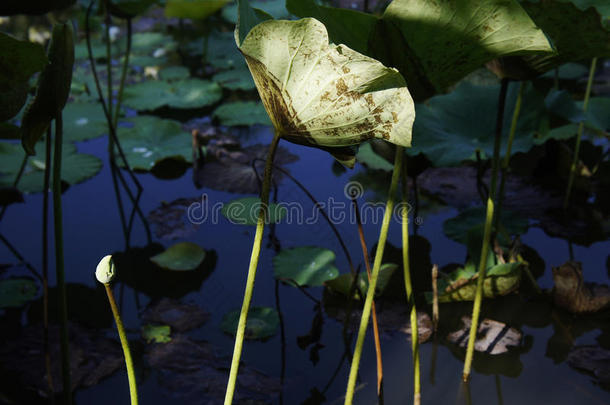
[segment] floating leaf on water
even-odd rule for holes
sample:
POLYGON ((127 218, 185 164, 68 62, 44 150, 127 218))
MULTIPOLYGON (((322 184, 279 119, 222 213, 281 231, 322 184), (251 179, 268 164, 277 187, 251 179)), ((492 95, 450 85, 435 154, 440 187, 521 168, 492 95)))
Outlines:
POLYGON ((561 266, 552 268, 554 284, 553 294, 553 298, 556 305, 573 313, 587 313, 596 312, 604 309, 610 307, 610 288, 606 285, 585 283, 584 281, 581 263, 568 261, 561 266))
MULTIPOLYGON (((327 31, 322 23, 314 19, 307 18, 296 21, 265 21, 253 27, 239 46, 246 59, 264 105, 278 134, 288 141, 309 146, 324 147, 344 147, 358 144, 371 138, 381 138, 402 146, 411 146, 411 129, 415 115, 413 102, 402 76, 394 69, 388 68, 379 62, 342 45, 329 45, 327 31), (313 56, 324 54, 324 58, 313 56)), ((241 38, 242 32, 239 27, 236 35, 241 38)))
POLYGON ((184 239, 193 235, 199 226, 187 217, 189 208, 195 204, 199 203, 200 209, 203 209, 201 198, 180 198, 168 203, 162 201, 160 206, 151 211, 147 216, 147 219, 154 227, 155 236, 161 239, 171 240, 176 239, 184 239))
POLYGON ((9 308, 16 308, 24 305, 38 296, 38 287, 34 280, 26 278, 12 278, 10 279, 0 280, 0 309, 9 308))
POLYGON ((154 325, 148 324, 142 326, 141 330, 142 336, 147 343, 168 343, 173 339, 170 337, 171 331, 170 325, 154 325))
POLYGON ((335 254, 330 250, 319 247, 307 246, 288 249, 284 249, 273 258, 274 274, 275 278, 291 283, 295 283, 299 286, 322 286, 329 280, 335 279, 340 273, 334 264, 335 254))
POLYGON ((79 141, 91 139, 102 135, 108 132, 107 121, 100 103, 74 102, 67 104, 63 112, 64 136, 64 141, 79 141))
POLYGON ((364 165, 368 168, 374 170, 392 171, 393 167, 393 164, 389 162, 374 151, 370 143, 366 142, 359 146, 358 152, 356 156, 356 160, 364 165))
MULTIPOLYGON (((259 197, 245 197, 243 198, 237 199, 223 205, 221 212, 231 223, 242 225, 257 225, 259 212, 262 205, 259 197)), ((268 207, 268 219, 265 223, 278 223, 286 215, 287 211, 286 207, 272 203, 268 207)))
MULTIPOLYGON (((273 336, 276 332, 279 325, 279 316, 277 312, 274 308, 266 307, 251 307, 249 311, 246 325, 245 334, 245 339, 265 339, 273 336)), ((224 315, 220 326, 223 332, 235 336, 240 314, 240 310, 235 310, 224 315)))
POLYGON ((164 68, 159 71, 159 76, 161 80, 168 81, 172 81, 186 79, 190 77, 190 73, 188 68, 184 66, 178 66, 172 66, 164 68))
POLYGON ((222 95, 222 90, 218 84, 214 82, 193 78, 170 82, 150 80, 132 85, 126 88, 124 94, 124 104, 129 107, 138 110, 153 110, 165 106, 175 108, 188 109, 204 107, 215 103, 221 99, 222 95))
MULTIPOLYGON (((124 121, 134 125, 130 128, 122 126, 118 130, 118 136, 130 166, 134 169, 147 171, 152 169, 156 163, 169 158, 181 160, 185 162, 192 162, 192 146, 191 135, 182 129, 181 124, 176 121, 149 116, 138 116, 124 121)), ((119 159, 119 164, 123 164, 119 159)))
MULTIPOLYGON (((341 294, 347 297, 351 288, 352 276, 349 272, 324 282, 324 285, 334 292, 341 294)), ((381 266, 378 277, 375 294, 376 297, 382 296, 395 270, 397 269, 398 265, 391 263, 386 263, 381 266)), ((362 271, 358 274, 358 278, 356 288, 358 288, 359 292, 355 292, 354 298, 366 297, 369 284, 367 273, 362 271)))
POLYGON ((173 17, 195 19, 204 19, 218 11, 232 0, 167 0, 165 6, 165 15, 168 17, 173 17))
POLYGON ((249 126, 258 124, 263 125, 272 125, 262 103, 251 101, 237 101, 233 102, 223 103, 214 111, 213 116, 219 120, 222 125, 231 126, 249 126))
MULTIPOLYGON (((513 346, 521 346, 522 333, 516 329, 497 321, 489 319, 483 319, 480 323, 475 341, 474 348, 477 351, 493 355, 505 353, 509 350, 508 347, 513 346)), ((462 319, 464 327, 458 331, 449 334, 447 338, 450 342, 464 348, 468 345, 471 322, 471 318, 465 315, 462 319)))
POLYGON ((232 32, 221 32, 215 31, 205 39, 206 43, 205 49, 206 49, 205 61, 217 69, 229 69, 242 67, 246 66, 242 56, 235 44, 234 36, 232 32))
POLYGON ((149 322, 167 325, 177 332, 184 332, 199 327, 209 319, 210 314, 195 304, 182 303, 177 300, 164 298, 156 302, 151 303, 146 309, 142 315, 142 320, 149 322))
POLYGON ((212 77, 212 80, 220 84, 221 86, 230 90, 252 90, 256 88, 251 76, 247 68, 243 67, 244 68, 237 68, 224 71, 218 73, 212 77))
POLYGON ((165 251, 150 258, 151 261, 160 267, 167 270, 182 271, 188 271, 197 269, 201 264, 205 257, 205 250, 198 245, 190 242, 180 242, 169 247, 165 251))
MULTIPOLYGON (((461 212, 455 217, 446 220, 443 224, 443 231, 447 237, 455 241, 466 244, 467 240, 468 232, 472 229, 480 226, 485 223, 485 219, 486 211, 485 207, 478 206, 469 208, 461 212)), ((500 215, 500 225, 505 232, 509 235, 522 235, 527 231, 529 223, 528 220, 513 213, 507 210, 503 210, 500 215)))

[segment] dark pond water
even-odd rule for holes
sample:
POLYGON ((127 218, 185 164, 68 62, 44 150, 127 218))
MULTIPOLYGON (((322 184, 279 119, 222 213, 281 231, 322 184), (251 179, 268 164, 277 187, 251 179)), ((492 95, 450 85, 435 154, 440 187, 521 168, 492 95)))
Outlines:
MULTIPOLYGON (((590 375, 575 370, 567 364, 565 343, 559 351, 552 343, 561 332, 551 319, 550 312, 560 317, 573 336, 573 345, 595 344, 601 329, 608 329, 608 319, 590 324, 572 317, 539 301, 513 295, 499 299, 483 301, 483 317, 500 318, 523 333, 523 347, 500 356, 476 357, 469 395, 460 385, 464 352, 449 345, 443 335, 421 346, 423 404, 466 403, 468 397, 476 404, 578 404, 610 404, 610 394, 598 386, 590 375)), ((282 396, 274 396, 273 403, 296 404, 342 403, 350 365, 343 357, 342 324, 325 313, 318 362, 312 363, 309 350, 299 349, 296 338, 308 332, 315 314, 315 303, 292 286, 280 285, 279 292, 285 335, 284 343, 279 331, 267 341, 246 341, 242 360, 278 382, 285 362, 285 378, 282 396), (286 346, 283 359, 282 342, 286 346)), ((94 270, 100 258, 106 254, 124 251, 125 245, 107 159, 105 138, 78 143, 78 150, 99 156, 105 163, 101 173, 89 181, 69 188, 63 198, 67 282, 95 287, 94 270)), ((211 317, 203 326, 189 333, 192 338, 205 340, 214 345, 218 354, 229 359, 233 346, 233 338, 223 333, 219 326, 223 315, 241 305, 254 228, 229 223, 222 215, 216 223, 205 222, 188 239, 215 253, 216 262, 201 284, 180 299, 184 302, 193 302, 210 312, 211 317)), ((287 168, 321 201, 332 199, 350 206, 343 187, 354 174, 364 170, 362 166, 337 176, 332 172, 333 160, 327 153, 284 143, 284 147, 301 158, 287 168)), ((403 332, 396 331, 382 334, 386 404, 408 403, 412 401, 411 344, 403 332)), ((2 222, 1 230, 36 268, 40 268, 41 194, 27 195, 25 203, 11 206, 2 222)), ((233 200, 236 194, 194 188, 190 170, 177 180, 161 180, 149 174, 137 175, 145 190, 140 205, 145 214, 166 202, 183 197, 206 197, 210 204, 233 200)), ((466 247, 448 239, 441 230, 443 221, 456 215, 458 211, 450 207, 443 207, 433 213, 419 212, 417 233, 431 243, 430 260, 440 266, 465 259, 466 247)), ((282 247, 313 245, 336 251, 336 263, 342 274, 350 270, 334 235, 326 222, 319 220, 307 225, 280 223, 276 228, 276 235, 282 247)), ((545 271, 538 281, 542 288, 552 288, 551 267, 560 265, 571 258, 566 240, 550 237, 538 228, 531 228, 522 238, 523 243, 534 248, 545 261, 545 271)), ((126 373, 122 370, 90 388, 78 390, 75 395, 76 404, 129 404, 126 373)), ((165 375, 150 369, 139 359, 138 378, 141 404, 174 404, 209 403, 172 395, 163 386, 165 375)), ((114 291, 119 296, 125 323, 138 350, 145 346, 138 333, 141 323, 138 313, 151 301, 148 295, 118 283, 114 291)), ((574 259, 583 262, 586 280, 607 283, 605 264, 610 242, 606 241, 587 247, 573 246, 574 259)), ((268 247, 262 251, 253 301, 253 305, 275 307, 277 299, 272 264, 275 251, 268 247)), ((362 359, 356 404, 376 404, 376 378, 373 336, 368 334, 362 359)), ((312 212, 312 204, 294 184, 285 179, 279 186, 278 201, 302 203, 306 212, 312 212)), ((340 220, 337 225, 356 263, 362 262, 355 224, 340 220)), ((441 308, 441 322, 452 323, 470 311, 470 304, 444 304, 441 308)), ((271 132, 263 127, 240 135, 246 144, 270 142, 271 132)), ((87 295, 68 304, 83 309, 107 306, 106 302, 87 295)), ((138 220, 133 228, 132 247, 143 247, 148 243, 143 227, 138 220)), ((367 223, 364 227, 370 249, 378 236, 379 223, 367 223)), ((395 246, 400 245, 400 224, 392 222, 388 241, 395 246)), ((4 246, 0 246, 0 264, 16 261, 4 246)), ((316 300, 323 297, 323 288, 311 288, 307 290, 316 300)), ((114 329, 107 328, 100 333, 114 337, 114 329)), ((168 295, 179 286, 167 284, 168 295)), ((374 194, 367 191, 361 203, 374 194)), ((166 246, 172 242, 159 241, 166 246)), ((50 284, 56 283, 52 274, 50 284)))

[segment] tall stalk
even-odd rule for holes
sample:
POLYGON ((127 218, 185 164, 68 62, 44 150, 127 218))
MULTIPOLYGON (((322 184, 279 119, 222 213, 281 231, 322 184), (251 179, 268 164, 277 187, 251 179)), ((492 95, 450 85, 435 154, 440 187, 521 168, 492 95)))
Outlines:
POLYGON ((382 260, 390 222, 392 215, 394 204, 394 198, 397 188, 398 181, 401 173, 402 161, 404 150, 397 146, 394 165, 388 199, 386 205, 378 243, 370 282, 367 293, 360 323, 354 355, 352 359, 345 400, 345 405, 351 405, 354 397, 356 381, 363 347, 371 311, 372 304, 382 260))
POLYGON ((69 405, 72 402, 71 397, 71 379, 70 372, 68 326, 67 305, 64 264, 62 211, 61 198, 61 182, 63 123, 62 116, 62 112, 58 111, 55 118, 55 136, 53 166, 53 202, 54 224, 55 250, 56 277, 59 295, 60 340, 61 352, 61 362, 62 376, 64 399, 64 403, 69 405))
MULTIPOLYGON (((574 180, 579 159, 579 152, 582 135, 584 128, 584 120, 579 123, 573 159, 570 170, 566 193, 563 204, 564 211, 568 207, 574 180)), ((597 57, 594 57, 591 62, 588 80, 583 103, 583 112, 587 111, 589 100, 597 62, 597 57)))
POLYGON ((492 232, 492 226, 494 215, 494 208, 497 186, 498 169, 500 164, 499 160, 505 103, 508 84, 508 79, 503 78, 501 84, 499 96, 493 157, 491 183, 487 200, 486 218, 480 260, 478 268, 478 277, 472 315, 472 320, 463 372, 463 380, 468 381, 470 375, 475 343, 482 300, 483 287, 486 270, 487 259, 488 255, 492 232))
POLYGON ((50 390, 50 397, 52 398, 54 394, 53 382, 51 370, 51 363, 49 345, 49 302, 48 279, 48 232, 49 200, 50 178, 52 164, 51 159, 52 142, 51 138, 52 134, 51 126, 49 126, 45 141, 46 145, 45 154, 45 165, 43 186, 42 245, 42 274, 43 296, 43 348, 45 363, 47 383, 50 390))
MULTIPOLYGON (((408 306, 411 306, 410 316, 411 332, 411 338, 413 358, 414 391, 413 404, 418 405, 421 403, 421 387, 419 346, 417 318, 417 313, 413 291, 410 272, 409 251, 408 205, 408 187, 407 164, 403 164, 402 189, 402 204, 403 206, 401 210, 402 235, 403 273, 408 306)), ((397 153, 404 153, 404 147, 397 146, 397 153)))
POLYGON ((277 147, 281 137, 279 133, 276 132, 270 146, 265 166, 264 177, 261 192, 261 206, 258 215, 256 231, 253 243, 244 296, 237 328, 229 378, 226 391, 224 405, 231 405, 233 400, 241 355, 243 347, 247 317, 252 297, 257 267, 260 255, 262 241, 266 219, 268 218, 269 195, 271 183, 272 165, 277 147))

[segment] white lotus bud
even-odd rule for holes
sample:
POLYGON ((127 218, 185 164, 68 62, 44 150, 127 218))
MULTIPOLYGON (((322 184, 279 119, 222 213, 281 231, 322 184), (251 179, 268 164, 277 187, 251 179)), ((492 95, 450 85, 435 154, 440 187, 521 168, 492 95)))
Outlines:
POLYGON ((107 255, 101 259, 96 269, 95 274, 98 281, 103 284, 107 284, 111 282, 115 275, 115 270, 111 255, 107 255))

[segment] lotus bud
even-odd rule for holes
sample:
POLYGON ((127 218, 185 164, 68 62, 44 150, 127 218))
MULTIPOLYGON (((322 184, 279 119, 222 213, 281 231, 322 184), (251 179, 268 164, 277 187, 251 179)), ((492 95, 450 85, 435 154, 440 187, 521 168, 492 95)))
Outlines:
POLYGON ((97 279, 100 283, 105 284, 109 284, 115 276, 115 269, 114 264, 112 261, 112 255, 107 255, 102 258, 97 266, 95 273, 97 279))

